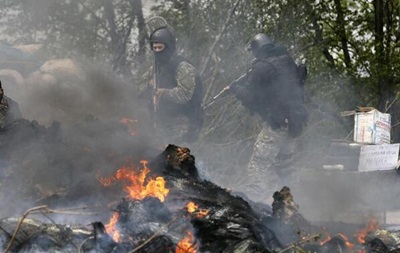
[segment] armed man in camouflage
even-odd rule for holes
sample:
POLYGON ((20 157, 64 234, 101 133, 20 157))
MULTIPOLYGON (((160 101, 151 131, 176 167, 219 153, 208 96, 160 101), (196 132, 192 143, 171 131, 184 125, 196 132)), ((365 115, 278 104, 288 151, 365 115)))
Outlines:
POLYGON ((188 60, 176 54, 176 39, 172 28, 165 24, 153 30, 149 37, 150 47, 153 52, 155 61, 153 66, 144 77, 145 82, 142 80, 140 89, 142 94, 148 99, 153 120, 154 126, 157 136, 162 139, 163 144, 174 144, 179 145, 183 143, 187 143, 195 140, 202 125, 202 110, 201 106, 202 92, 202 85, 200 77, 197 75, 195 67, 188 60))
POLYGON ((275 44, 264 34, 260 33, 254 36, 248 44, 246 49, 252 52, 255 59, 250 70, 242 81, 229 88, 242 103, 246 107, 251 111, 259 114, 263 120, 263 127, 254 145, 254 149, 247 168, 250 182, 247 188, 247 193, 254 199, 258 201, 264 201, 276 191, 281 188, 281 179, 286 176, 283 171, 290 163, 294 150, 296 139, 301 133, 308 120, 308 114, 303 102, 303 87, 305 76, 299 69, 284 47, 275 44))

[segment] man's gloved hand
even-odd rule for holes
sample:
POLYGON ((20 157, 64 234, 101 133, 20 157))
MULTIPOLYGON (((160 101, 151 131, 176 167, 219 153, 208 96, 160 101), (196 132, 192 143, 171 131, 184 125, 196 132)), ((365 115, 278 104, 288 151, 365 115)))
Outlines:
POLYGON ((238 83, 236 82, 235 82, 230 85, 226 87, 229 87, 229 91, 233 93, 239 100, 242 100, 243 97, 246 92, 245 89, 247 89, 238 83))
POLYGON ((157 99, 160 99, 166 91, 166 89, 158 89, 153 91, 153 95, 156 96, 157 99))

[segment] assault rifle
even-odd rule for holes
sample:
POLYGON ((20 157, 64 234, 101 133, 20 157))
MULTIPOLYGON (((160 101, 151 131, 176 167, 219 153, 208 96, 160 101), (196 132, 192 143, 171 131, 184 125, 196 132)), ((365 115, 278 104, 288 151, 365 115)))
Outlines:
POLYGON ((247 76, 248 72, 247 72, 241 76, 233 81, 228 85, 222 89, 219 93, 214 96, 208 104, 203 105, 203 109, 205 109, 212 105, 213 104, 219 99, 225 96, 230 92, 232 87, 235 87, 244 83, 247 78, 247 76))
MULTIPOLYGON (((245 73, 237 79, 232 82, 227 86, 222 89, 218 94, 214 96, 208 104, 203 105, 203 109, 205 109, 212 105, 219 99, 225 96, 230 92, 231 88, 236 86, 241 85, 246 81, 248 75, 251 70, 251 69, 245 73)), ((307 68, 305 64, 299 64, 301 65, 297 65, 297 71, 300 82, 300 86, 303 90, 304 88, 305 82, 307 78, 307 68)))

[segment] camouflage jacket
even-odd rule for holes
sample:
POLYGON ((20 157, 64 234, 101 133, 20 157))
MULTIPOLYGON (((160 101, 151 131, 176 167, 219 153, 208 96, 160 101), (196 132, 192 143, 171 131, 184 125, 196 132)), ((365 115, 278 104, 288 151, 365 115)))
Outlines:
POLYGON ((157 90, 161 91, 158 97, 157 110, 154 114, 153 99, 154 89, 152 83, 154 83, 154 66, 149 69, 142 77, 139 86, 139 96, 143 98, 147 99, 151 114, 156 125, 166 129, 172 130, 167 134, 168 139, 186 139, 187 142, 190 139, 196 139, 201 128, 203 120, 201 105, 202 93, 202 83, 200 77, 197 75, 195 67, 185 59, 179 56, 175 56, 166 64, 156 66, 157 73, 156 77, 157 83, 157 90))
MULTIPOLYGON (((196 71, 193 65, 185 61, 181 61, 178 65, 175 73, 176 85, 175 87, 167 87, 171 84, 164 85, 162 80, 158 81, 160 89, 165 89, 159 99, 169 101, 173 103, 180 104, 185 104, 192 98, 194 91, 196 83, 195 84, 196 71)), ((141 78, 138 87, 139 95, 143 97, 144 96, 147 98, 150 94, 153 87, 151 84, 154 80, 154 76, 153 65, 141 78)))

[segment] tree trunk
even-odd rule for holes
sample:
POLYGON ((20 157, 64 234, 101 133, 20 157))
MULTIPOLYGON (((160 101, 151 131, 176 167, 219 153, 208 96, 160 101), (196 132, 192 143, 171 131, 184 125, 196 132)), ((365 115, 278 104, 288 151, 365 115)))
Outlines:
POLYGON ((335 4, 337 15, 337 19, 336 19, 338 27, 337 28, 337 32, 341 41, 342 49, 344 56, 344 62, 346 66, 346 68, 351 68, 351 61, 348 46, 348 40, 347 38, 345 25, 344 14, 341 4, 341 0, 335 0, 335 4))
POLYGON ((375 31, 374 37, 375 35, 376 62, 379 67, 376 71, 378 88, 378 94, 379 98, 378 103, 378 109, 382 111, 386 111, 386 107, 389 99, 391 97, 391 93, 387 77, 387 71, 385 71, 387 63, 385 62, 384 41, 384 0, 374 0, 373 4, 375 12, 374 11, 375 23, 375 31))
POLYGON ((138 40, 138 50, 137 54, 139 63, 140 61, 141 63, 144 59, 146 51, 146 37, 145 22, 143 14, 142 4, 142 0, 130 0, 130 4, 131 4, 134 15, 135 16, 137 21, 138 35, 137 42, 138 40))
POLYGON ((305 3, 308 10, 310 16, 310 20, 312 25, 312 29, 314 29, 315 33, 314 42, 316 47, 319 48, 326 59, 328 63, 328 64, 331 68, 335 68, 335 61, 333 57, 330 53, 328 48, 324 41, 323 33, 323 29, 317 21, 321 20, 320 16, 316 13, 313 7, 306 1, 305 3))
POLYGON ((109 27, 109 33, 111 41, 111 48, 112 60, 113 70, 120 74, 127 74, 127 65, 126 56, 127 58, 126 49, 126 41, 130 34, 130 29, 132 25, 129 21, 130 24, 126 30, 126 34, 122 34, 118 32, 118 29, 116 23, 116 17, 114 11, 114 6, 111 1, 103 0, 104 11, 105 17, 108 23, 109 27))

